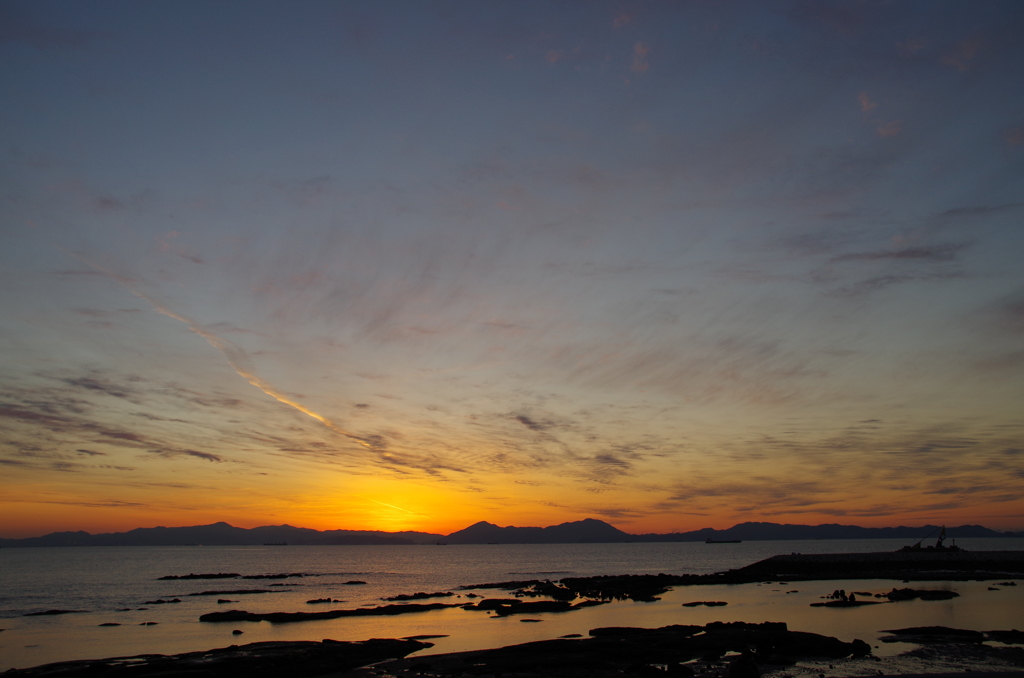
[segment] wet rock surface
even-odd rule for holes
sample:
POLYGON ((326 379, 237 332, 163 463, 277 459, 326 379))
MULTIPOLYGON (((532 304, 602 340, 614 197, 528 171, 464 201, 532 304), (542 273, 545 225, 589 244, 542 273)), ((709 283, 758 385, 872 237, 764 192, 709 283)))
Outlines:
POLYGON ((752 624, 737 622, 709 624, 705 626, 671 626, 655 629, 619 627, 592 629, 589 638, 577 639, 561 638, 489 650, 407 658, 344 674, 353 678, 373 675, 502 676, 569 678, 602 678, 609 676, 693 676, 694 668, 683 663, 700 660, 717 663, 722 671, 740 678, 753 678, 762 667, 790 664, 802 657, 838 658, 865 655, 871 651, 865 642, 846 643, 830 637, 789 631, 784 623, 752 624), (728 671, 733 662, 736 670, 728 671))
POLYGON ((810 607, 853 607, 877 604, 885 602, 898 602, 914 600, 948 600, 959 596, 958 592, 942 589, 938 590, 928 589, 921 590, 909 588, 893 589, 887 593, 880 593, 874 594, 864 591, 851 593, 848 597, 844 590, 836 590, 831 595, 821 597, 828 599, 828 602, 818 603, 812 603, 810 607), (885 601, 873 600, 870 598, 885 598, 885 601), (856 596, 861 596, 860 600, 856 596))
POLYGON ((287 612, 255 613, 239 610, 207 613, 199 617, 200 622, 209 622, 268 621, 272 623, 293 623, 297 622, 335 619, 344 617, 367 616, 385 616, 421 612, 451 607, 458 607, 458 604, 432 603, 434 604, 416 604, 390 605, 371 608, 363 608, 325 611, 321 612, 287 612))
POLYGON ((962 666, 964 672, 980 670, 981 666, 988 665, 993 669, 998 668, 992 664, 1003 664, 999 672, 1013 671, 1018 674, 1024 672, 1024 649, 1012 647, 992 647, 979 643, 930 643, 904 653, 900 658, 913 658, 926 660, 947 662, 954 661, 962 666))
POLYGON ((623 575, 564 578, 556 582, 535 580, 521 580, 462 586, 459 590, 488 589, 510 590, 516 597, 549 597, 555 600, 570 601, 580 598, 602 601, 623 600, 632 600, 640 602, 651 602, 674 586, 707 583, 729 583, 719 575, 677 575, 660 574, 656 575, 623 575))
POLYGON ((811 603, 810 607, 855 607, 869 605, 881 604, 881 601, 865 600, 835 600, 822 603, 811 603))
POLYGON ((1006 644, 1024 644, 1024 632, 1015 629, 1010 630, 998 630, 988 631, 986 634, 989 639, 1006 644))
POLYGON ((167 575, 157 578, 158 581, 165 580, 170 580, 174 581, 183 580, 205 580, 228 579, 263 580, 266 579, 280 579, 308 577, 317 575, 305 573, 279 573, 248 575, 243 575, 239 573, 191 573, 187 575, 167 575))
POLYGON ((504 616, 519 614, 533 614, 549 612, 565 612, 580 608, 566 601, 547 601, 525 602, 519 599, 506 600, 498 599, 487 599, 475 605, 466 605, 463 609, 472 610, 492 611, 495 615, 504 616))
POLYGON ((1012 647, 994 647, 977 643, 961 643, 951 642, 926 644, 898 655, 881 657, 870 655, 864 657, 840 660, 801 660, 795 665, 777 668, 768 674, 773 678, 815 678, 841 676, 853 678, 877 678, 881 676, 952 678, 956 676, 973 676, 977 678, 1019 678, 1024 675, 1024 649, 1012 647))
MULTIPOLYGON (((603 604, 608 601, 584 600, 574 604, 563 600, 551 600, 527 602, 519 598, 505 598, 503 599, 483 599, 476 603, 410 603, 350 609, 342 609, 319 612, 283 612, 255 613, 242 610, 231 610, 204 614, 198 619, 203 622, 268 621, 274 623, 288 623, 335 619, 344 617, 365 616, 380 616, 404 614, 454 607, 459 607, 471 611, 491 612, 495 616, 566 612, 603 604)), ((343 601, 324 598, 307 601, 307 604, 323 604, 343 601)))
POLYGON ((946 642, 965 643, 981 643, 987 640, 995 640, 1001 642, 1007 642, 1004 638, 1018 637, 1017 642, 1024 642, 1024 633, 1015 630, 1011 631, 995 631, 983 632, 939 626, 931 626, 927 627, 915 627, 899 629, 888 629, 882 631, 893 635, 881 637, 882 642, 948 643, 946 642))
POLYGON ((209 579, 217 579, 236 578, 241 575, 237 573, 191 573, 187 575, 168 575, 157 578, 159 580, 186 580, 209 579))
POLYGON ((455 595, 454 593, 449 591, 450 592, 433 592, 435 593, 418 592, 411 594, 400 594, 395 596, 380 598, 384 601, 408 601, 442 597, 451 597, 455 595))
POLYGON ((238 589, 234 590, 211 590, 186 594, 186 595, 191 597, 198 596, 231 595, 256 594, 271 593, 280 592, 284 590, 256 589, 238 589))
MULTIPOLYGON (((558 600, 572 601, 576 599, 654 601, 671 587, 682 586, 751 583, 760 582, 769 584, 778 579, 781 586, 790 580, 813 581, 852 579, 892 579, 908 581, 1004 580, 1008 572, 1024 574, 1024 551, 1003 552, 914 553, 794 554, 772 557, 735 570, 711 574, 694 574, 620 575, 584 577, 568 577, 558 580, 517 580, 460 586, 459 590, 495 589, 508 591, 517 597, 548 597, 558 600)), ((955 593, 944 591, 917 591, 919 598, 937 600, 954 597, 955 593)), ((998 582, 1009 586, 1013 582, 998 582)))
POLYGON ((947 600, 959 596, 957 592, 946 590, 918 590, 909 588, 899 589, 895 588, 883 596, 892 601, 902 601, 918 599, 925 600, 947 600))
MULTIPOLYGON (((6 676, 54 677, 95 676, 102 678, 166 678, 240 676, 267 678, 273 676, 338 678, 476 676, 498 676, 524 678, 606 678, 626 676, 668 677, 755 678, 766 675, 811 678, 827 675, 873 676, 995 670, 1005 676, 1020 675, 1024 665, 1024 649, 1015 647, 989 647, 967 636, 976 632, 940 627, 921 627, 889 631, 948 640, 928 643, 897 658, 875 658, 866 643, 856 640, 849 643, 816 634, 789 631, 785 623, 713 623, 702 626, 677 625, 654 629, 621 627, 591 629, 587 638, 562 638, 487 650, 411 657, 407 655, 432 646, 418 641, 436 636, 414 636, 399 640, 263 642, 178 655, 150 655, 58 663, 7 672, 6 676)), ((1024 635, 1014 630, 979 633, 992 641, 1002 634, 1011 639, 1024 635)))
POLYGON ((430 647, 430 643, 414 640, 373 639, 359 642, 321 641, 263 642, 177 655, 152 655, 54 663, 27 669, 13 669, 3 674, 10 677, 57 678, 84 676, 100 678, 165 678, 189 676, 211 678, 235 678, 240 675, 249 678, 275 678, 282 676, 297 678, 331 675, 391 658, 404 657, 413 652, 430 647))

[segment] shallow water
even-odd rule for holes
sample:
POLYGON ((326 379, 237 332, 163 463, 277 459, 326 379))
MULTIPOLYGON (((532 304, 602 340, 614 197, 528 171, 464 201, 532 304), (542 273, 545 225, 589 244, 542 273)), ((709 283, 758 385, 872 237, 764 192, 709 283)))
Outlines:
MULTIPOLYGON (((459 585, 522 579, 547 579, 604 574, 707 573, 737 568, 776 554, 892 551, 906 543, 901 540, 820 540, 708 545, 701 543, 636 544, 409 546, 149 547, 12 548, 0 550, 0 670, 66 660, 152 653, 169 654, 267 640, 350 640, 430 634, 449 634, 424 653, 478 649, 551 638, 604 626, 656 627, 671 624, 702 624, 712 621, 786 621, 791 629, 866 640, 886 655, 906 648, 877 642, 882 630, 912 626, 939 625, 983 631, 1024 626, 1024 583, 989 592, 990 582, 933 582, 913 584, 915 588, 951 588, 962 595, 949 601, 915 601, 841 609, 809 607, 833 590, 885 592, 904 583, 884 580, 807 582, 679 587, 652 603, 620 602, 566 613, 533 615, 541 623, 522 623, 519 617, 494 618, 457 608, 389 617, 367 617, 287 624, 253 623, 199 623, 201 613, 238 608, 252 612, 318 611, 383 604, 379 598, 405 593, 455 590, 459 585), (299 579, 157 581, 162 575, 183 575, 193 572, 237 572, 244 575, 298 571, 310 575, 299 579), (189 597, 190 592, 264 587, 275 593, 189 597), (28 618, 24 614, 49 609, 89 610, 80 614, 28 618), (681 607, 691 600, 723 600, 727 607, 681 607), (307 605, 307 600, 327 597, 345 600, 339 604, 307 605), (144 605, 146 601, 177 597, 178 604, 144 605), (366 585, 345 585, 349 580, 364 580, 366 585), (120 623, 118 627, 98 627, 105 622, 120 623), (218 605, 218 597, 237 601, 218 605)), ((1024 550, 1024 539, 960 540, 960 545, 971 550, 1024 550)), ((468 602, 466 598, 440 598, 417 602, 468 602)), ((508 595, 498 591, 476 591, 490 598, 508 595)))

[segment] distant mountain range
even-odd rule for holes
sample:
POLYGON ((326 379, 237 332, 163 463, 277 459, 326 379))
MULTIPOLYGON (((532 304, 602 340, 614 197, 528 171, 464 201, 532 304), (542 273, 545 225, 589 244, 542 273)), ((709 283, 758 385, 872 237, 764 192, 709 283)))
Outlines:
POLYGON ((597 519, 586 519, 580 521, 545 527, 502 527, 483 521, 449 535, 442 540, 447 544, 517 543, 606 543, 642 541, 635 536, 621 531, 611 525, 597 519))
POLYGON ((85 531, 52 533, 38 538, 14 539, 0 539, 0 547, 31 546, 156 546, 179 545, 282 545, 402 545, 432 543, 444 538, 440 535, 417 532, 399 532, 393 533, 374 531, 331 530, 323 531, 286 525, 257 527, 249 529, 236 527, 224 522, 201 526, 138 528, 126 532, 91 535, 85 531))
MULTIPOLYGON (((754 522, 741 523, 724 530, 708 528, 680 533, 635 535, 624 532, 601 520, 586 519, 547 527, 502 527, 483 521, 447 535, 408 531, 394 533, 374 531, 331 530, 321 531, 287 525, 240 528, 221 522, 203 526, 138 528, 127 532, 91 535, 85 531, 52 533, 41 537, 21 539, 0 539, 0 547, 59 546, 158 546, 181 545, 381 545, 448 544, 526 544, 659 542, 728 541, 850 539, 873 539, 884 538, 919 539, 937 530, 938 526, 876 528, 831 524, 813 526, 754 522)), ((977 524, 946 528, 947 536, 953 538, 1022 536, 1014 533, 993 531, 977 524)))
MULTIPOLYGON (((689 532, 661 534, 628 534, 600 520, 587 519, 544 528, 530 527, 500 527, 487 522, 480 522, 445 537, 443 541, 450 544, 511 543, 599 543, 622 542, 686 542, 711 540, 728 541, 846 539, 868 539, 887 538, 918 539, 939 530, 939 526, 876 528, 830 524, 814 526, 781 524, 762 522, 745 522, 724 530, 705 528, 689 532)), ((1013 533, 998 532, 978 525, 965 525, 947 528, 947 536, 953 538, 1018 536, 1013 533)))

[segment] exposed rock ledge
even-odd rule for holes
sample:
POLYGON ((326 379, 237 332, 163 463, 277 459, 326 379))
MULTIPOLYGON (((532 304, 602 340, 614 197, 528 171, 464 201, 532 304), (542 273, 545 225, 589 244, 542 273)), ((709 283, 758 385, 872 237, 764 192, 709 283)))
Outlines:
MULTIPOLYGON (((250 678, 346 678, 480 676, 515 676, 519 678, 621 678, 625 676, 658 676, 682 678, 754 675, 818 678, 822 675, 871 677, 920 674, 955 676, 971 670, 972 675, 1005 678, 1024 675, 1024 648, 985 646, 968 632, 933 627, 895 630, 897 636, 929 636, 933 642, 899 657, 874 658, 867 644, 859 641, 848 643, 814 633, 789 632, 785 623, 716 623, 703 626, 670 626, 656 629, 604 627, 590 631, 590 638, 548 640, 488 650, 408 657, 412 653, 432 646, 417 640, 425 636, 394 640, 377 639, 360 642, 265 642, 169 656, 153 655, 58 663, 4 673, 5 678, 67 678, 84 675, 100 678, 232 678, 241 675, 250 678)), ((984 635, 1012 634, 1001 642, 1021 642, 1020 632, 999 632, 984 635)))
POLYGON ((147 655, 54 663, 26 669, 12 669, 3 674, 5 678, 70 678, 84 675, 96 678, 194 677, 211 678, 277 678, 281 676, 292 678, 307 678, 349 670, 388 659, 404 657, 413 652, 430 647, 431 643, 414 640, 377 639, 355 642, 327 641, 262 642, 176 655, 147 655))

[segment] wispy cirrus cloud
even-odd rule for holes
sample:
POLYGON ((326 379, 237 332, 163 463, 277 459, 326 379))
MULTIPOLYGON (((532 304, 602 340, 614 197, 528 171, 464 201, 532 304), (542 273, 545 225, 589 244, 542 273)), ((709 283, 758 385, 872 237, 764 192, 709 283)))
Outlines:
POLYGON ((714 498, 725 498, 742 501, 744 505, 754 502, 774 507, 785 506, 801 506, 818 503, 823 498, 829 495, 827 483, 819 480, 809 481, 795 481, 763 476, 753 478, 748 482, 710 482, 706 484, 681 484, 674 486, 672 494, 664 501, 673 502, 691 502, 714 498))
POLYGON ((526 415, 515 415, 515 419, 531 430, 538 431, 543 431, 550 428, 550 424, 535 421, 526 415))
POLYGON ((969 277, 965 272, 947 272, 910 273, 875 276, 829 290, 827 294, 834 297, 854 297, 865 296, 880 290, 902 284, 920 282, 943 281, 951 281, 969 277))
POLYGON ((414 6, 396 15, 366 4, 337 41, 337 14, 314 3, 289 13, 257 5, 227 51, 199 36, 196 49, 239 76, 227 97, 202 61, 180 63, 186 95, 139 75, 163 69, 180 22, 223 21, 217 9, 61 13, 17 0, 18 15, 0 31, 34 83, 7 121, 18 144, 0 159, 12 183, 0 208, 16 236, 0 253, 8 268, 0 390, 0 454, 19 481, 88 484, 91 498, 138 501, 116 485, 187 476, 203 488, 168 488, 210 506, 245 499, 242 483, 288 486, 297 507, 317 485, 333 497, 370 478, 386 492, 443 496, 446 510, 593 511, 620 521, 734 515, 739 511, 838 514, 1001 498, 1020 473, 1021 433, 993 425, 1012 422, 1021 358, 1019 183, 1021 113, 1005 95, 1022 57, 1020 14, 1006 3, 952 5, 926 18, 913 3, 791 3, 762 9, 766 21, 751 23, 718 3, 649 3, 584 12, 560 2, 528 14, 504 8, 414 6), (110 27, 124 32, 104 42, 60 31, 110 27), (275 67, 304 75, 300 81, 258 77, 275 67), (275 101, 275 116, 252 116, 252 101, 275 101), (956 496, 941 478, 958 478, 972 491, 956 496), (281 54, 266 50, 266 34, 280 37, 281 54), (198 118, 188 101, 215 101, 198 118), (922 487, 934 493, 922 502, 905 498, 922 487), (140 68, 108 70, 126 58, 140 68))
POLYGON ((610 453, 598 454, 584 461, 593 471, 593 477, 597 480, 607 480, 611 477, 625 475, 629 473, 633 466, 630 461, 610 453))
POLYGON ((940 217, 947 218, 971 218, 992 216, 1014 211, 1024 208, 1024 202, 1012 202, 1003 204, 987 205, 977 205, 947 209, 939 214, 940 217))
MULTIPOLYGON (((105 394, 114 397, 128 400, 137 399, 138 395, 136 391, 132 389, 123 381, 120 383, 114 383, 96 376, 82 376, 84 377, 65 378, 63 381, 69 385, 75 387, 105 394)), ((133 378, 129 376, 128 378, 129 382, 133 378)))
POLYGON ((970 246, 966 243, 947 243, 928 247, 912 247, 886 251, 874 251, 849 253, 834 257, 829 261, 836 263, 855 261, 926 261, 945 262, 954 261, 960 253, 970 246))
POLYGON ((147 450, 152 454, 167 458, 182 456, 190 456, 207 461, 219 463, 225 461, 221 456, 211 453, 198 451, 187 449, 165 449, 159 449, 147 450))

